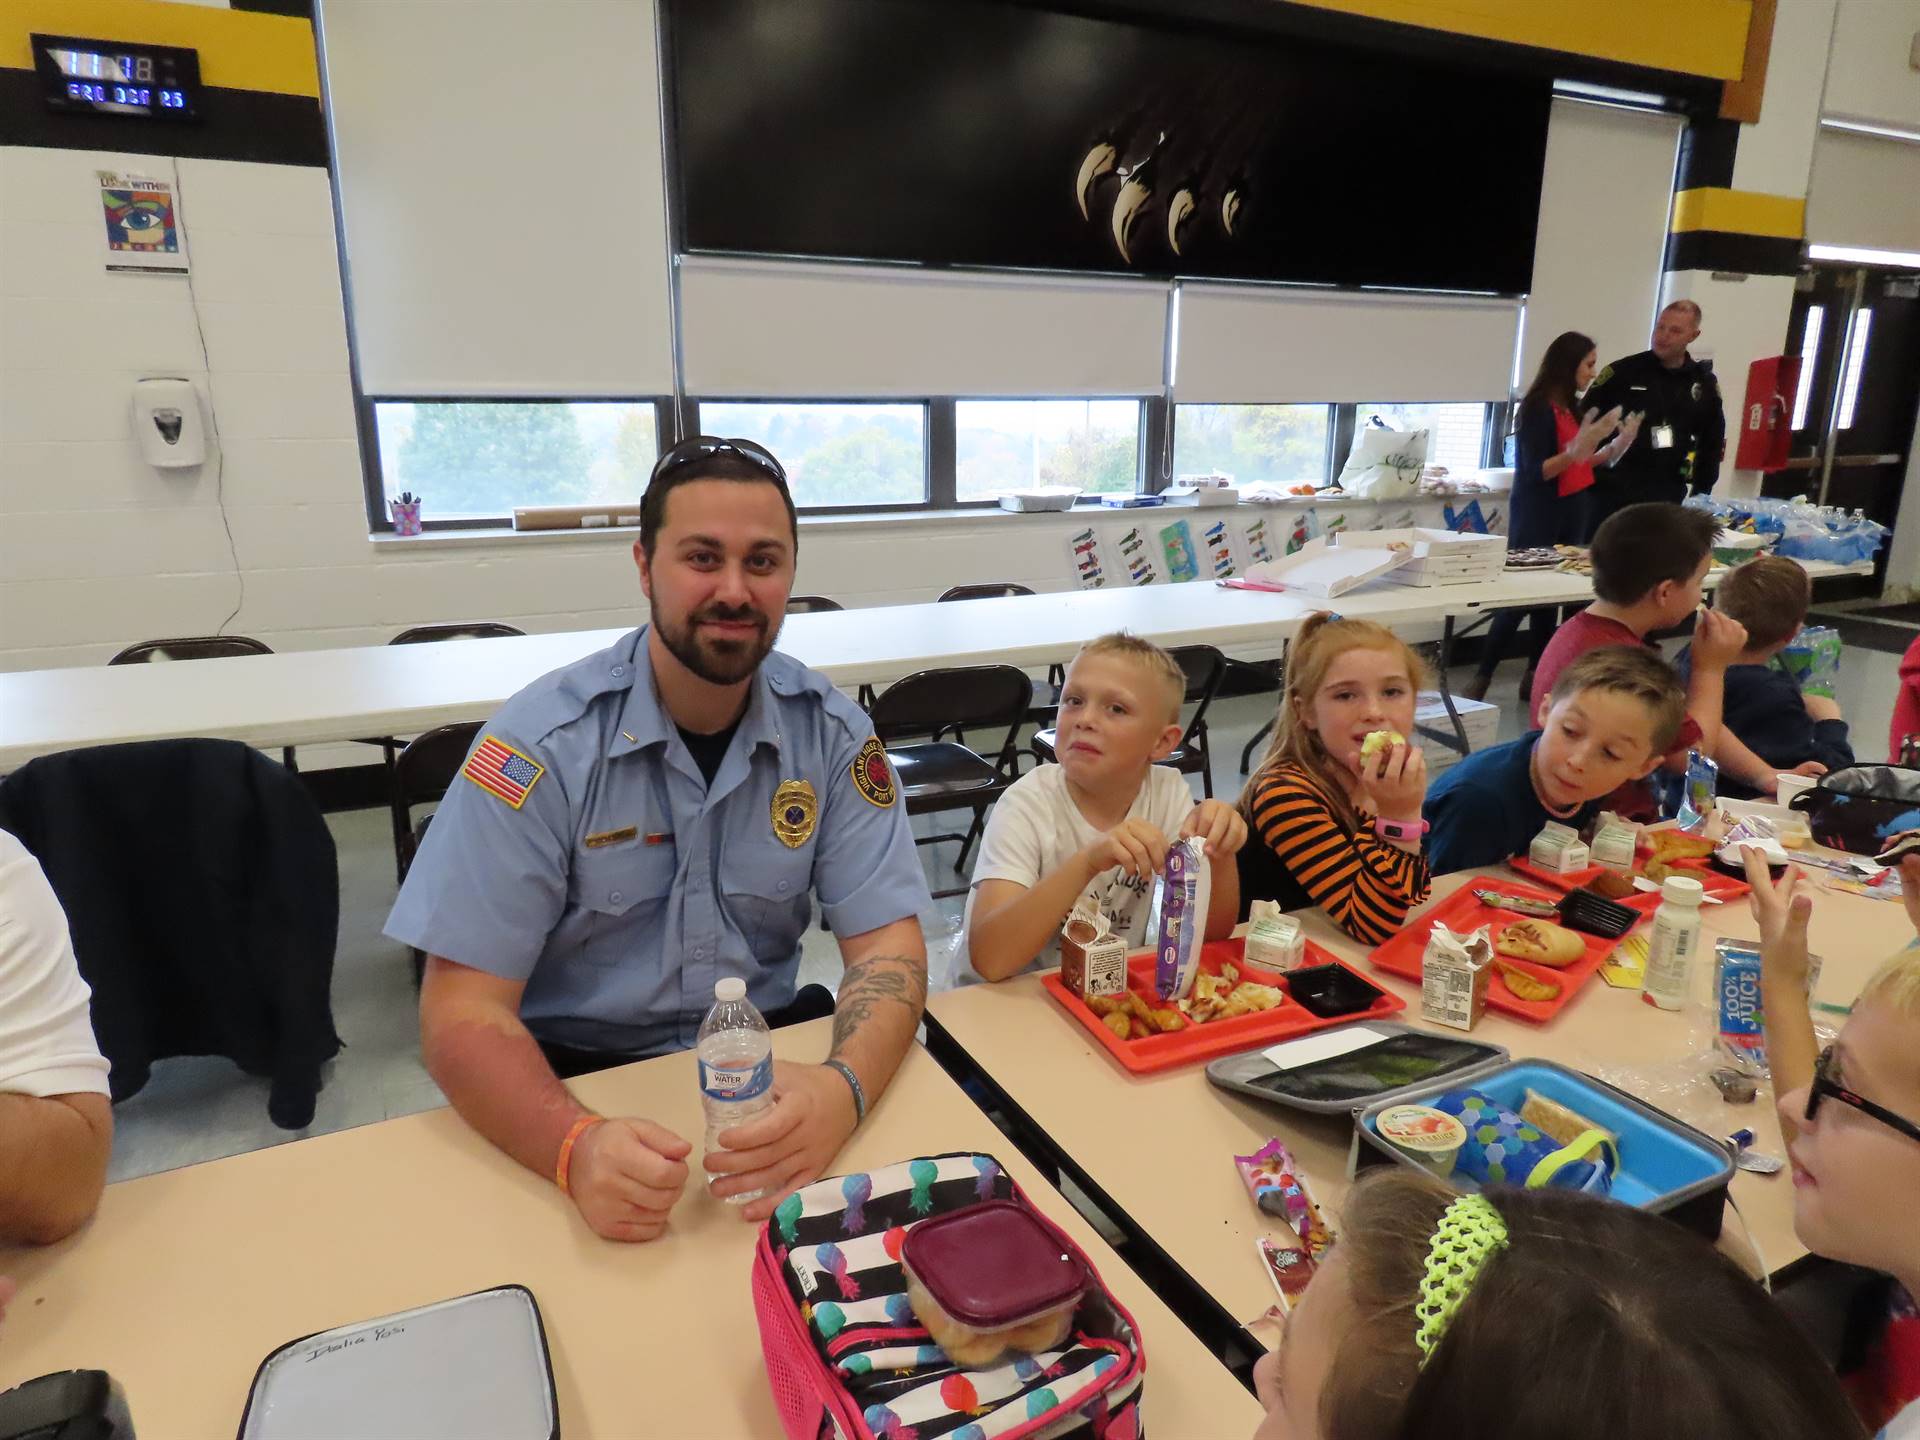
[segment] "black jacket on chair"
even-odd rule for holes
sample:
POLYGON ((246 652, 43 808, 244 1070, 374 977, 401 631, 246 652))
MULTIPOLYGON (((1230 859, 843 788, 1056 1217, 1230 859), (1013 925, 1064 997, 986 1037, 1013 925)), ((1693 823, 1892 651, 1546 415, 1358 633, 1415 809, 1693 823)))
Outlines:
POLYGON ((282 1128, 303 1128, 312 1120, 322 1065, 341 1048, 330 1010, 330 982, 338 928, 338 871, 332 835, 299 777, 243 743, 190 738, 82 749, 35 759, 0 783, 0 821, 39 861, 68 917, 80 972, 92 989, 92 1023, 103 1053, 111 1064, 110 1091, 116 1103, 144 1087, 153 1061, 179 1055, 222 1054, 251 1074, 272 1079, 268 1114, 282 1128))

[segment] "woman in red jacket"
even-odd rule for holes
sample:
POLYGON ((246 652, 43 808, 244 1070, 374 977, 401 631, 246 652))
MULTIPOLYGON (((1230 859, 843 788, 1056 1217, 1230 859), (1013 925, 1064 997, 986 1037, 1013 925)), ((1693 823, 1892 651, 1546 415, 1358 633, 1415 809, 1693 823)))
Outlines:
MULTIPOLYGON (((1592 383, 1597 361, 1595 342, 1580 332, 1564 332, 1551 342, 1515 416, 1515 474, 1508 510, 1508 545, 1513 550, 1586 543, 1590 526, 1595 463, 1610 464, 1631 445, 1639 429, 1637 416, 1622 424, 1619 410, 1576 418, 1577 397, 1592 383)), ((1535 663, 1559 622, 1554 606, 1523 611, 1503 610, 1490 623, 1477 675, 1464 692, 1472 699, 1483 699, 1498 664, 1507 657, 1522 621, 1531 616, 1527 673, 1520 688, 1523 701, 1528 697, 1535 663)))

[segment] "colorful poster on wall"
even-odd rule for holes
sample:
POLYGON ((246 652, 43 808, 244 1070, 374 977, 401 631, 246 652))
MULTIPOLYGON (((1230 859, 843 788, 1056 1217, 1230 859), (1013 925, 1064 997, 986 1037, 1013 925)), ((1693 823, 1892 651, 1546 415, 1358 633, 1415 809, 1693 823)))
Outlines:
POLYGON ((1304 508, 1293 511, 1290 517, 1284 543, 1284 553, 1290 555, 1300 550, 1315 535, 1317 519, 1315 512, 1309 509, 1304 508))
POLYGON ((1275 557, 1269 537, 1269 520, 1263 516, 1242 521, 1240 526, 1242 547, 1242 553, 1249 566, 1267 563, 1275 557))
POLYGON ((1219 518, 1203 525, 1201 533, 1202 546, 1207 575, 1216 580, 1229 578, 1235 574, 1238 566, 1229 527, 1225 518, 1219 518))
POLYGON ((189 269, 186 243, 170 181, 103 171, 98 173, 106 241, 106 268, 110 271, 141 271, 184 273, 189 269))
POLYGON ((1170 581, 1176 583, 1190 582, 1199 578, 1199 567, 1189 523, 1183 519, 1160 528, 1159 537, 1170 581))
POLYGON ((1084 590, 1104 588, 1118 576, 1107 548, 1099 533, 1090 526, 1070 534, 1066 541, 1068 560, 1077 586, 1084 590))
POLYGON ((1155 584, 1159 577, 1159 571, 1145 533, 1139 526, 1132 526, 1121 533, 1116 546, 1119 564, 1123 567, 1131 583, 1135 585, 1155 584))

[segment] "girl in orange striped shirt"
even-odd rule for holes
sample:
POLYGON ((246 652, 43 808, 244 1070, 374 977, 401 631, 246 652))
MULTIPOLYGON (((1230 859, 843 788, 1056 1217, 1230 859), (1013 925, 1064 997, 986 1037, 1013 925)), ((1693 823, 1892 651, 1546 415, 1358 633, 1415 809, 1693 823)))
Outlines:
POLYGON ((1371 946, 1400 930, 1409 907, 1425 899, 1431 888, 1421 810, 1428 782, 1422 752, 1412 741, 1417 688, 1425 670, 1412 648, 1389 630, 1373 622, 1319 613, 1309 618, 1291 645, 1280 708, 1269 753, 1247 784, 1238 805, 1252 832, 1239 855, 1242 913, 1253 899, 1273 899, 1289 910, 1316 903, 1351 936, 1371 946), (1388 729, 1408 742, 1388 747, 1363 761, 1360 751, 1367 734, 1388 729))

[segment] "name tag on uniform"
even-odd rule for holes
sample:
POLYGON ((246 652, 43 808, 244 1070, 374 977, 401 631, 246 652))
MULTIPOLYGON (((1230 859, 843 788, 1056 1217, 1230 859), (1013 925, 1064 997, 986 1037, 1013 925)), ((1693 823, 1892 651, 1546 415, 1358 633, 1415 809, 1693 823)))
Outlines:
POLYGON ((619 844, 634 839, 638 833, 637 826, 628 826, 587 835, 583 840, 583 847, 589 849, 597 849, 619 844))
POLYGON ((1675 435, 1672 425, 1662 424, 1652 428, 1651 435, 1651 446, 1657 450, 1672 448, 1675 442, 1675 435))

